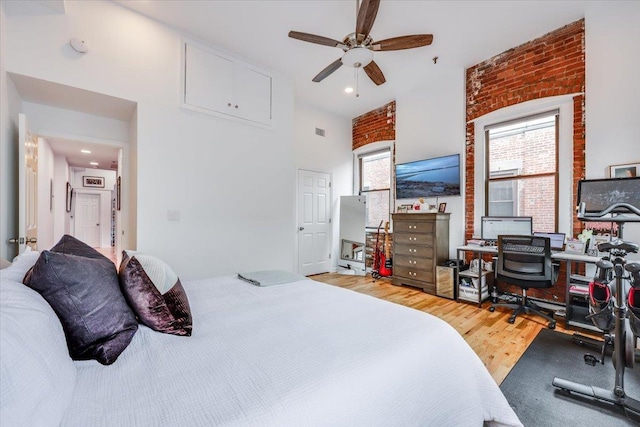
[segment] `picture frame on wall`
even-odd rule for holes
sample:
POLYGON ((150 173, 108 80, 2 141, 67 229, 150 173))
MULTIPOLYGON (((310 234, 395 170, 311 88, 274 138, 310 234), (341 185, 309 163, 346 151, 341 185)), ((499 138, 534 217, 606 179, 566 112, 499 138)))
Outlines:
POLYGON ((100 188, 104 188, 105 186, 105 178, 103 177, 89 176, 83 176, 83 187, 100 188))
POLYGON ((636 177, 640 176, 640 161, 635 163, 624 164, 616 165, 611 165, 609 168, 609 174, 610 178, 617 178, 636 177))
POLYGON ((71 212, 72 203, 73 189, 70 183, 68 182, 67 181, 66 188, 66 212, 71 212))

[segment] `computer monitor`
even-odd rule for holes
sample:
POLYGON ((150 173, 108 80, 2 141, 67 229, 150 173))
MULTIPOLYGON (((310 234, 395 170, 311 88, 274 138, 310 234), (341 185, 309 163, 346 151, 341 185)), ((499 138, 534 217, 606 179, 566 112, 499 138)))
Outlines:
POLYGON ((538 232, 534 232, 533 235, 539 237, 548 237, 550 240, 550 249, 553 251, 562 251, 564 248, 565 237, 565 233, 552 233, 538 232))
MULTIPOLYGON (((640 177, 633 177, 631 178, 619 178, 603 179, 581 180, 578 184, 578 196, 577 201, 579 207, 584 202, 584 213, 598 213, 603 211, 616 203, 626 203, 640 210, 640 177)), ((618 207, 612 211, 618 213, 630 213, 631 211, 622 207, 618 207)))
POLYGON ((533 233, 533 219, 529 216, 483 216, 482 218, 480 231, 482 240, 487 240, 491 241, 498 240, 498 235, 505 234, 529 236, 533 233))
POLYGON ((532 235, 532 217, 520 216, 509 217, 505 216, 483 216, 481 219, 481 239, 487 241, 497 241, 499 235, 532 235))

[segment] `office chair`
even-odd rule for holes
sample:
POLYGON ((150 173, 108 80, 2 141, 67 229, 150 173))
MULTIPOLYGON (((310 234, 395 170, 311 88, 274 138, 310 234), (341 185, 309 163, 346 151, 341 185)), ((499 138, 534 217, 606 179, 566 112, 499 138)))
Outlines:
POLYGON ((498 307, 507 307, 514 310, 508 321, 513 324, 517 315, 524 313, 534 313, 549 321, 548 329, 555 329, 556 321, 550 316, 542 312, 539 306, 527 299, 527 289, 532 288, 551 288, 557 280, 559 271, 559 265, 552 263, 549 237, 527 236, 501 235, 498 239, 498 253, 496 273, 496 280, 522 287, 522 299, 520 304, 504 303, 495 303, 488 309, 492 312, 498 307))

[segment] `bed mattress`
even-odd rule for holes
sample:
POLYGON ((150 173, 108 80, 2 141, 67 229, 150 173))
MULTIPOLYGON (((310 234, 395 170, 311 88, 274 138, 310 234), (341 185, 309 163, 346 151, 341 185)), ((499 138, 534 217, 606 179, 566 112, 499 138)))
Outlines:
POLYGON ((493 426, 517 426, 521 424, 482 362, 456 331, 444 321, 419 311, 344 289, 308 280, 268 287, 258 287, 231 276, 184 283, 193 314, 193 335, 189 337, 161 334, 141 325, 130 345, 112 366, 104 366, 94 361, 77 361, 78 379, 73 399, 63 421, 62 426, 376 426, 482 426, 484 421, 493 426))

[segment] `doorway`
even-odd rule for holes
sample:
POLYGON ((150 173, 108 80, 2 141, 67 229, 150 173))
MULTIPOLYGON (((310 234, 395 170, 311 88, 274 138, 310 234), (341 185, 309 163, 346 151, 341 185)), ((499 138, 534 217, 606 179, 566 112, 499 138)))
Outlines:
POLYGON ((74 237, 92 247, 102 247, 101 240, 102 229, 101 224, 101 211, 100 194, 94 193, 78 193, 75 206, 75 228, 74 237))
POLYGON ((298 273, 307 276, 327 272, 331 270, 331 177, 329 173, 299 170, 298 179, 298 273))

